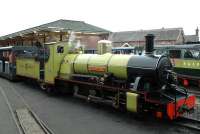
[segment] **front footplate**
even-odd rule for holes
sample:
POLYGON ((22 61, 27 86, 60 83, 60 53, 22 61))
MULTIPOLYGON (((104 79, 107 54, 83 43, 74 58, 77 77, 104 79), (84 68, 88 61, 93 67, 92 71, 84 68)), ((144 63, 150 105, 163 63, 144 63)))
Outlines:
POLYGON ((189 94, 188 97, 185 97, 177 99, 176 102, 171 102, 167 104, 167 114, 170 120, 176 119, 176 118, 181 116, 182 115, 187 112, 193 111, 195 107, 196 103, 195 100, 196 102, 196 96, 192 94, 189 94))

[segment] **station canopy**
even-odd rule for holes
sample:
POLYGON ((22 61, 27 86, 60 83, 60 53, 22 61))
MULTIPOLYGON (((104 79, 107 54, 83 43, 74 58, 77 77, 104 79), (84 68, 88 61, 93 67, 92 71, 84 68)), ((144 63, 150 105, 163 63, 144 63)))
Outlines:
POLYGON ((59 20, 45 24, 31 28, 17 32, 0 37, 0 40, 12 39, 16 37, 22 37, 26 35, 39 33, 52 32, 56 32, 69 33, 73 31, 73 32, 87 34, 108 34, 109 32, 109 31, 99 27, 86 23, 82 21, 66 20, 61 19, 59 20))

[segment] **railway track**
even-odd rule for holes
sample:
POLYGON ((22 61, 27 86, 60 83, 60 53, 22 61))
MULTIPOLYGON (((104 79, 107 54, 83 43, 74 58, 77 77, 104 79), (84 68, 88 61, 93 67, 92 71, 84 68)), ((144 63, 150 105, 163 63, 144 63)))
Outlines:
MULTIPOLYGON (((17 87, 10 85, 8 81, 4 80, 5 85, 1 85, 0 88, 0 93, 2 93, 4 98, 6 101, 13 116, 13 118, 15 121, 19 129, 20 134, 35 134, 32 132, 36 132, 40 131, 40 134, 54 134, 52 130, 49 128, 47 126, 34 112, 24 99, 16 90, 17 87), (37 128, 34 130, 30 130, 30 124, 32 128, 37 128), (20 102, 17 102, 17 100, 20 100, 20 102), (10 86, 8 87, 6 85, 6 84, 10 86), (34 124, 36 125, 31 125, 34 124)), ((181 119, 176 121, 175 124, 189 129, 200 131, 200 121, 188 118, 181 118, 181 119)))
POLYGON ((177 125, 185 128, 191 129, 196 131, 200 131, 200 120, 190 118, 184 117, 182 117, 180 118, 174 122, 176 126, 177 125))
MULTIPOLYGON (((2 94, 11 114, 14 121, 19 131, 19 134, 54 134, 54 132, 49 128, 47 126, 36 114, 26 102, 22 96, 12 87, 7 88, 5 87, 7 86, 3 85, 1 86, 0 87, 0 93, 2 94)), ((4 82, 7 83, 7 81, 4 82)))
POLYGON ((200 97, 200 88, 199 91, 195 90, 188 90, 190 94, 191 93, 194 94, 198 97, 200 97))

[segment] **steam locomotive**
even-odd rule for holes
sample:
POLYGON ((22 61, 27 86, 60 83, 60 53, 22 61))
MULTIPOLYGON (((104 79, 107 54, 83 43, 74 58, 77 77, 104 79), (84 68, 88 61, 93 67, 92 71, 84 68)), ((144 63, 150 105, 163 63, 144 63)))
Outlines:
POLYGON ((195 96, 188 93, 186 89, 177 86, 176 81, 176 75, 173 71, 172 65, 168 57, 164 56, 158 56, 153 54, 154 44, 154 35, 148 34, 146 37, 146 51, 145 55, 122 55, 107 53, 111 49, 111 45, 109 41, 100 41, 98 45, 98 54, 82 54, 80 49, 71 49, 69 43, 65 42, 50 43, 42 46, 32 47, 15 46, 13 47, 4 47, 0 48, 0 75, 15 81, 16 78, 26 78, 33 79, 39 83, 42 89, 49 92, 61 89, 65 92, 92 102, 99 103, 104 103, 112 106, 116 108, 122 108, 135 113, 140 114, 147 113, 152 114, 159 118, 166 118, 172 120, 177 118, 186 112, 194 111, 195 103, 195 96))

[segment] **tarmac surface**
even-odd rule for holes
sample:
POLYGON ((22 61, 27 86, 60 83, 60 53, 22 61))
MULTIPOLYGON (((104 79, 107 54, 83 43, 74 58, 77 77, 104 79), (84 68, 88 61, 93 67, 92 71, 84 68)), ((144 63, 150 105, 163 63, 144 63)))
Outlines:
MULTIPOLYGON (((0 87, 5 93, 7 95, 13 109, 24 107, 22 103, 22 98, 26 102, 43 122, 56 134, 181 134, 188 134, 195 133, 185 129, 181 129, 174 126, 170 125, 170 123, 163 123, 162 121, 137 118, 136 115, 129 114, 124 112, 117 111, 112 108, 109 108, 105 106, 98 106, 70 96, 64 95, 58 95, 54 96, 48 95, 37 87, 32 84, 26 84, 23 82, 11 82, 7 80, 0 78, 0 87), (17 96, 16 93, 22 97, 17 96)), ((5 98, 0 91, 0 134, 17 134, 19 133, 16 125, 12 117, 12 115, 6 102, 5 98)))
POLYGON ((18 134, 18 130, 16 125, 12 118, 12 114, 9 109, 6 101, 2 93, 0 93, 0 134, 18 134))

